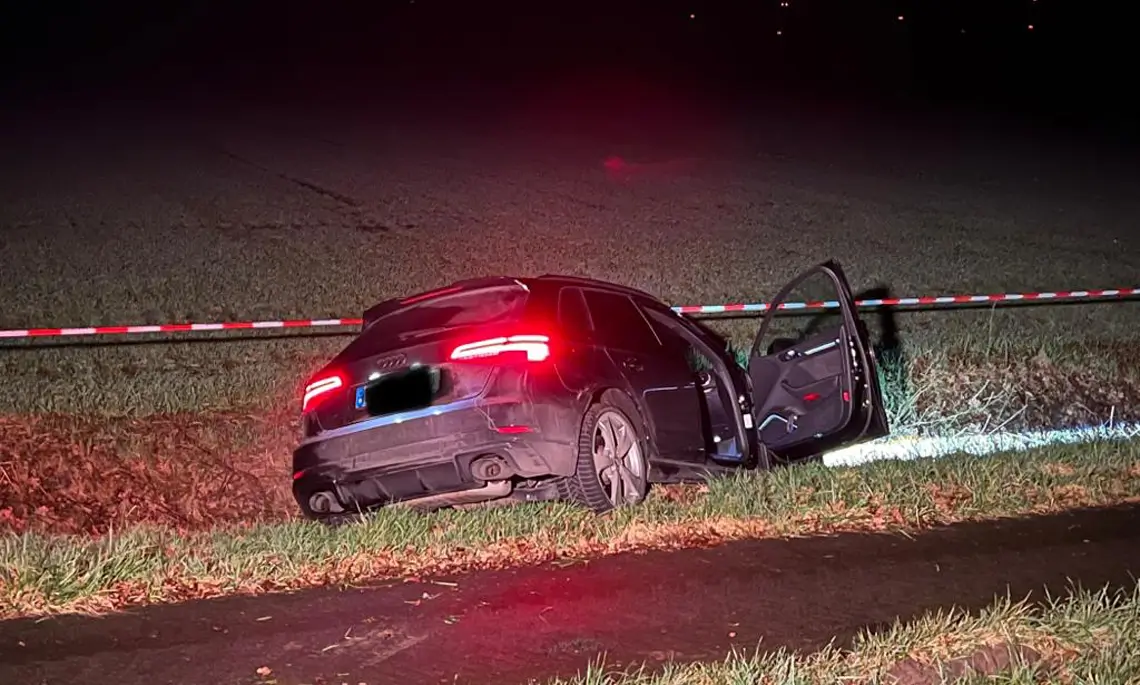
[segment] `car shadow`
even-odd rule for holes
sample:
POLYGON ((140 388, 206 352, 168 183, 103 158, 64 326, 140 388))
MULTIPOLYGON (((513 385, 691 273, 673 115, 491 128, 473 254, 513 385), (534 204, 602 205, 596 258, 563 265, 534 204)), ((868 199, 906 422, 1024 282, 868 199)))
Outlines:
MULTIPOLYGON (((884 306, 873 309, 874 320, 877 324, 878 336, 872 336, 872 345, 877 358, 881 361, 888 358, 895 359, 900 363, 906 364, 898 327, 895 307, 884 306)), ((879 285, 855 294, 855 300, 891 299, 893 295, 889 286, 879 285)), ((866 321, 873 317, 861 314, 860 318, 866 321)))
MULTIPOLYGON (((882 305, 859 317, 868 324, 872 347, 879 369, 881 392, 886 396, 892 394, 896 397, 911 397, 909 363, 900 334, 896 314, 896 308, 882 305)), ((891 299, 893 295, 888 285, 880 285, 855 294, 855 300, 891 299)))

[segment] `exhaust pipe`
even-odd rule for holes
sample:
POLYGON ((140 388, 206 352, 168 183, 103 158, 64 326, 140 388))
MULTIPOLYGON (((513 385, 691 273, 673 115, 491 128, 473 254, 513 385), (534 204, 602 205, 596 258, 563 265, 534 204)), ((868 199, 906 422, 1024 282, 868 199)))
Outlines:
POLYGON ((503 457, 493 454, 488 454, 477 458, 471 462, 470 467, 471 474, 475 479, 487 482, 504 480, 514 475, 513 470, 510 465, 503 457))
POLYGON ((343 513, 344 509, 333 494, 328 491, 321 491, 311 495, 309 499, 309 508, 317 515, 343 513))

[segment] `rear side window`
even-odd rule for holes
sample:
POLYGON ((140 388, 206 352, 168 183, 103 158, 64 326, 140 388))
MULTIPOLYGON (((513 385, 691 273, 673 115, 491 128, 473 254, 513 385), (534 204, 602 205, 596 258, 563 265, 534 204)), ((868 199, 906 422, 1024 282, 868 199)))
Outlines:
POLYGON ((698 347, 680 332, 667 323, 672 317, 659 309, 647 309, 645 314, 653 329, 661 341, 664 348, 671 354, 684 357, 693 371, 709 370, 713 367, 712 363, 698 347))
POLYGON ((590 315, 580 288, 563 288, 560 292, 558 302, 558 316, 559 326, 565 335, 575 340, 583 340, 588 339, 591 326, 590 315))
POLYGON ((690 342, 684 338, 667 324, 660 320, 666 316, 657 310, 648 310, 644 312, 653 330, 661 342, 662 346, 671 352, 678 352, 687 355, 688 349, 692 347, 690 342))
POLYGON ((661 347, 658 339, 639 309, 628 296, 598 291, 585 291, 585 297, 594 326, 596 340, 606 346, 631 351, 653 351, 661 347))

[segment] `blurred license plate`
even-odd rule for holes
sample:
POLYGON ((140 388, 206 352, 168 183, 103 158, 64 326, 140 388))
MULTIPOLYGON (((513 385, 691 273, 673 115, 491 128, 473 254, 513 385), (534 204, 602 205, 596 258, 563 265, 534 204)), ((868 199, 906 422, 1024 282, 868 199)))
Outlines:
POLYGON ((423 366, 389 374, 355 389, 355 408, 366 409, 370 415, 378 416, 413 410, 430 406, 438 394, 440 386, 440 370, 434 367, 423 366))

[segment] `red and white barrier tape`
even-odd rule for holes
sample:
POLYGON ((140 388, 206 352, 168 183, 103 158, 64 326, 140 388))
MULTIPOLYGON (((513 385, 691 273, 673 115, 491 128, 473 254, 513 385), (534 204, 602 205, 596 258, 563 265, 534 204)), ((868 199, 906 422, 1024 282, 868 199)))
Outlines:
MULTIPOLYGON (((1046 292, 967 295, 954 295, 869 299, 857 300, 855 305, 860 309, 872 309, 886 307, 906 307, 992 303, 997 304, 1018 302, 1063 301, 1127 299, 1140 296, 1140 288, 1110 289, 1046 292)), ((767 311, 771 306, 766 303, 751 304, 701 305, 673 307, 675 311, 685 314, 702 314, 767 311)), ((780 310, 804 310, 838 308, 839 302, 832 300, 811 302, 785 302, 780 305, 780 310)))
MULTIPOLYGON (((47 337, 115 335, 265 329, 336 327, 362 326, 362 318, 334 318, 291 320, 203 323, 179 323, 171 324, 18 329, 0 330, 0 339, 13 339, 47 337)), ((1140 297, 1140 288, 1112 289, 980 295, 955 295, 870 299, 858 300, 856 304, 859 309, 873 309, 885 307, 910 307, 991 303, 1060 302, 1088 300, 1120 300, 1140 297)), ((771 305, 767 303, 678 306, 672 308, 681 314, 716 314, 767 311, 771 305)), ((780 310, 808 310, 838 308, 839 302, 833 301, 785 302, 780 305, 780 310)))
POLYGON ((0 338, 16 338, 109 335, 208 331, 265 329, 362 326, 362 318, 338 318, 336 319, 316 319, 240 322, 163 324, 151 325, 106 326, 65 328, 45 328, 0 330, 0 338))

